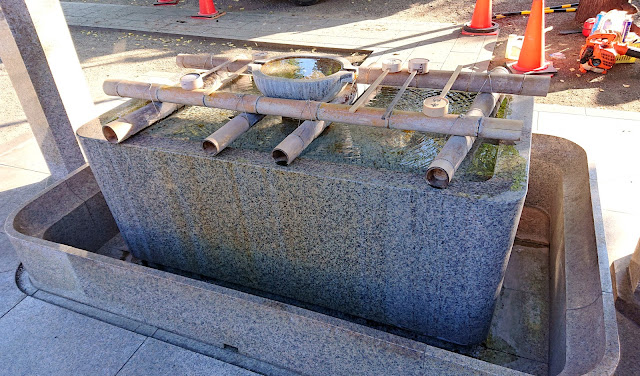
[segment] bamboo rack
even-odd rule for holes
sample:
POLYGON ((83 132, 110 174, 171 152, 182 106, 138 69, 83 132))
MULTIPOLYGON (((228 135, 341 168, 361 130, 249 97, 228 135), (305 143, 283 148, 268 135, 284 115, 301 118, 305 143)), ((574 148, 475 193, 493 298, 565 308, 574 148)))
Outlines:
POLYGON ((289 117, 307 120, 320 120, 378 127, 465 136, 471 136, 516 141, 520 139, 523 121, 491 118, 480 116, 446 115, 439 118, 429 118, 419 112, 394 111, 388 119, 381 119, 386 110, 382 108, 362 108, 356 113, 349 113, 349 105, 265 97, 260 95, 223 92, 215 92, 208 94, 202 90, 187 91, 179 87, 122 80, 105 80, 103 87, 104 92, 109 95, 188 105, 210 107, 257 114, 289 117))

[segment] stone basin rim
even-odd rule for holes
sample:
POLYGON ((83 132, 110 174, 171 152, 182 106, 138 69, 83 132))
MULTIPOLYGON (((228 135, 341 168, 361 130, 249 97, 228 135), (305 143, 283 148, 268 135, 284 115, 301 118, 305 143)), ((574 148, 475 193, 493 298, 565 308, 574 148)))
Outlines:
POLYGON ((348 60, 340 56, 334 55, 295 53, 280 55, 267 60, 256 62, 250 65, 252 74, 259 72, 259 74, 263 75, 273 80, 279 80, 299 82, 318 82, 326 80, 330 78, 341 76, 348 72, 353 72, 357 71, 357 67, 353 66, 348 60), (280 60, 289 59, 292 58, 298 58, 319 59, 321 58, 335 60, 341 64, 341 69, 335 73, 319 78, 306 78, 300 79, 279 77, 266 74, 261 71, 262 67, 267 64, 280 60))

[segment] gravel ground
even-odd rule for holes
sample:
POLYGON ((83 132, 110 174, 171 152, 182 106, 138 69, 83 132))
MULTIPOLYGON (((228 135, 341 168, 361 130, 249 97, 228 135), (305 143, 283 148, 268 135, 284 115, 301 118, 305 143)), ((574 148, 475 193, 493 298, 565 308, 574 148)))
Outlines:
MULTIPOLYGON (((549 95, 545 98, 536 98, 539 103, 551 103, 572 106, 597 107, 619 110, 640 111, 640 91, 636 89, 640 84, 640 64, 619 64, 605 76, 595 73, 579 74, 577 62, 580 48, 584 41, 582 34, 558 35, 559 30, 578 30, 582 26, 574 21, 574 13, 546 14, 546 27, 554 27, 546 36, 546 55, 560 51, 566 58, 551 60, 559 71, 553 79, 549 95)), ((373 19, 387 17, 403 20, 442 22, 469 22, 473 9, 468 0, 463 7, 458 1, 444 0, 419 1, 411 0, 322 0, 316 5, 305 7, 294 6, 290 0, 215 0, 216 9, 237 12, 249 11, 282 12, 299 15, 307 15, 344 18, 352 15, 356 17, 373 19)), ((528 17, 518 16, 499 20, 501 31, 492 66, 501 65, 507 62, 504 58, 506 40, 509 34, 523 35, 528 17)), ((529 9, 531 4, 530 0, 498 0, 493 2, 493 13, 525 10, 529 9)), ((155 0, 72 0, 76 1, 150 6, 155 0)), ((176 6, 197 8, 198 0, 183 0, 176 6)), ((547 6, 570 3, 570 0, 555 0, 546 2, 547 6)), ((640 0, 632 0, 636 5, 640 5, 640 0)))

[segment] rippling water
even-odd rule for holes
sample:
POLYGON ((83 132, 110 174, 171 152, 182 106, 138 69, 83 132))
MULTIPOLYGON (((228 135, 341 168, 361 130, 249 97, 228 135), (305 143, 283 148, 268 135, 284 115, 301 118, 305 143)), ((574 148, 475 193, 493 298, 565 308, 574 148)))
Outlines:
MULTIPOLYGON (((304 151, 300 158, 386 169, 396 171, 422 174, 447 140, 447 136, 428 133, 334 123, 304 151)), ((193 106, 185 109, 145 131, 152 136, 178 138, 188 140, 201 141, 223 125, 237 113, 233 111, 205 108, 193 106)), ((298 127, 302 121, 274 116, 267 116, 233 143, 229 147, 254 150, 270 153, 279 143, 298 127)), ((474 158, 468 158, 461 167, 457 178, 467 180, 485 180, 492 175, 497 149, 495 145, 477 142, 473 150, 474 158)), ((414 111, 421 111, 423 100, 428 97, 439 95, 439 90, 408 88, 395 108, 399 110, 414 111)), ((476 94, 452 91, 446 95, 450 102, 450 113, 463 113, 467 111, 476 94)), ((386 108, 397 92, 398 88, 382 87, 377 95, 366 106, 386 108)), ((249 77, 244 77, 224 91, 259 93, 249 77)))

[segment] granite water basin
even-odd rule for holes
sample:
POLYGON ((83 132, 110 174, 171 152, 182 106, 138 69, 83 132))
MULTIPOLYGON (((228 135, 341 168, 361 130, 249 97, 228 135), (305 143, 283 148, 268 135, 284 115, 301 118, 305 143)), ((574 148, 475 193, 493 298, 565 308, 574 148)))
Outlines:
MULTIPOLYGON (((79 140, 124 239, 133 255, 140 259, 331 310, 430 337, 464 345, 479 343, 486 337, 524 201, 528 171, 532 102, 524 97, 511 102, 512 114, 525 122, 522 140, 512 145, 491 145, 481 140, 454 183, 446 191, 430 187, 424 179, 424 170, 446 139, 439 135, 333 123, 290 167, 276 166, 270 152, 298 123, 274 116, 265 118, 214 158, 202 150, 200 133, 210 134, 233 116, 233 112, 190 107, 158 123, 118 146, 104 141, 99 122, 90 122, 78 131, 79 140), (478 173, 476 160, 493 160, 485 176, 478 173)), ((100 119, 103 123, 140 105, 133 101, 100 119)))
POLYGON ((146 262, 131 256, 90 167, 84 167, 42 193, 9 216, 5 228, 34 286, 39 289, 129 318, 187 338, 222 348, 230 348, 244 356, 267 363, 278 368, 253 369, 268 374, 347 375, 449 375, 472 374, 503 375, 527 373, 541 375, 614 374, 619 355, 614 306, 595 176, 590 177, 586 154, 577 145, 557 137, 537 135, 533 138, 529 187, 518 231, 487 338, 478 346, 460 346, 381 325, 301 302, 146 262))

